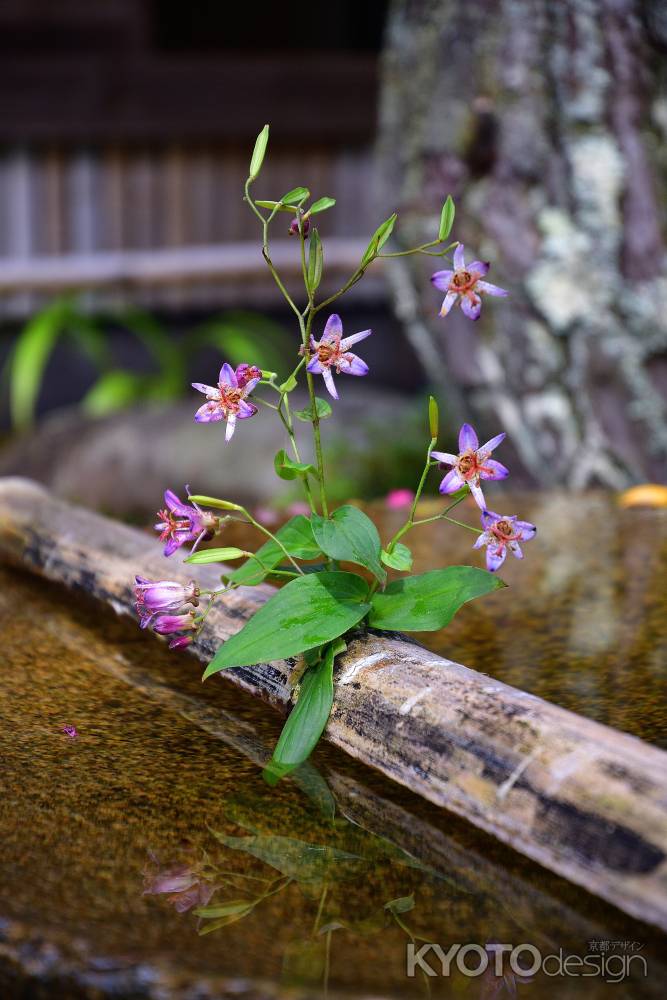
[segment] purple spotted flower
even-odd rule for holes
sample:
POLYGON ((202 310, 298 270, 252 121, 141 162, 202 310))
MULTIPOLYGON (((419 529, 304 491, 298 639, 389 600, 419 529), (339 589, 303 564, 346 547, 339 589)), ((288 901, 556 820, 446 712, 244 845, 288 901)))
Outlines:
POLYGON ((164 556, 171 556, 180 546, 194 542, 193 551, 203 539, 212 535, 218 523, 219 519, 210 513, 202 511, 194 502, 182 503, 176 494, 167 489, 164 494, 165 508, 157 512, 159 520, 155 525, 155 529, 160 532, 160 541, 165 542, 164 556))
POLYGON ((144 870, 144 886, 143 895, 168 894, 167 902, 174 906, 175 910, 180 913, 186 912, 195 906, 206 906, 219 887, 208 878, 202 866, 193 861, 183 864, 168 866, 161 865, 157 858, 151 853, 151 865, 144 870))
POLYGON ((229 442, 234 432, 237 419, 246 419, 255 415, 258 411, 258 407, 246 399, 261 378, 261 370, 255 366, 245 364, 239 365, 235 371, 227 362, 221 368, 217 387, 201 383, 191 383, 194 388, 206 395, 207 402, 198 409, 195 415, 196 422, 215 422, 223 419, 227 421, 225 440, 229 442))
POLYGON ((504 432, 497 435, 480 447, 477 435, 472 426, 466 423, 462 425, 459 435, 459 455, 435 451, 431 453, 432 457, 442 463, 453 467, 442 480, 439 489, 441 494, 452 494, 467 484, 480 509, 485 510, 486 504, 479 480, 498 480, 506 478, 509 474, 509 470, 499 462, 490 458, 491 453, 504 439, 506 435, 504 432))
POLYGON ((67 724, 62 726, 61 731, 70 739, 76 739, 78 735, 75 725, 67 724))
POLYGON ((517 516, 501 515, 491 511, 484 510, 481 515, 481 522, 484 530, 473 546, 478 549, 486 546, 486 563, 489 571, 494 572, 504 563, 508 548, 516 558, 523 559, 523 553, 519 543, 534 538, 537 528, 529 522, 519 520, 517 516))
POLYGON ((365 362, 349 350, 351 346, 369 336, 373 332, 369 329, 344 338, 342 336, 343 330, 341 318, 336 314, 332 314, 327 321, 321 340, 317 342, 311 335, 310 346, 310 359, 306 369, 312 374, 321 374, 331 396, 338 400, 338 394, 334 382, 332 368, 337 374, 341 373, 358 376, 365 376, 369 369, 365 362))
POLYGON ((505 290, 481 279, 488 273, 490 263, 481 261, 473 261, 469 265, 465 264, 463 243, 455 248, 453 260, 454 269, 438 271, 432 275, 431 280, 436 288, 446 293, 440 312, 441 317, 445 318, 459 297, 462 312, 471 320, 477 320, 481 313, 481 293, 495 296, 506 297, 509 293, 505 290))
POLYGON ((135 582, 136 609, 140 619, 141 628, 146 628, 158 613, 178 611, 186 604, 198 605, 199 589, 194 581, 186 586, 174 581, 152 581, 136 575, 135 582))

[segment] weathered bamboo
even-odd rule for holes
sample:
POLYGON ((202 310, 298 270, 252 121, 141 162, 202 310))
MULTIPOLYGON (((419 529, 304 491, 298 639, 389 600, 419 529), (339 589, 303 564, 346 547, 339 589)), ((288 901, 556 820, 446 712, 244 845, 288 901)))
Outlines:
MULTIPOLYGON (((667 929, 667 755, 639 740, 586 719, 431 653, 400 635, 359 633, 338 664, 335 706, 325 734, 334 744, 438 804, 449 808, 536 861, 641 919, 667 929)), ((57 501, 41 488, 23 479, 0 480, 0 557, 107 602, 120 613, 132 613, 132 574, 169 577, 189 579, 193 568, 163 560, 152 537, 92 513, 57 501)), ((271 587, 236 590, 212 612, 195 654, 204 660, 271 594, 271 587)), ((228 671, 223 675, 274 704, 286 705, 296 662, 289 660, 228 671)), ((217 574, 205 566, 197 577, 209 583, 217 574)))

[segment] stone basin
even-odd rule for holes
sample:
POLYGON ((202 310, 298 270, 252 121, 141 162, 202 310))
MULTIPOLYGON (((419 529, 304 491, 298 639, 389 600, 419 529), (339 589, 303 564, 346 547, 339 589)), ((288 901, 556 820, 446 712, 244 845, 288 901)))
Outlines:
MULTIPOLYGON (((652 930, 535 865, 445 811, 436 808, 328 747, 320 747, 305 775, 270 790, 256 768, 279 733, 280 719, 232 685, 200 684, 199 672, 111 612, 20 573, 0 572, 4 668, 1 674, 3 793, 1 814, 0 997, 127 997, 178 998, 320 996, 327 978, 331 996, 397 997, 422 995, 423 981, 406 978, 405 956, 409 935, 385 907, 388 902, 414 896, 414 907, 397 915, 409 932, 440 942, 531 942, 546 953, 589 954, 589 941, 639 941, 649 964, 649 979, 633 978, 631 996, 662 996, 664 939, 652 930), (209 902, 258 898, 283 871, 294 878, 238 921, 202 934, 212 924, 163 894, 142 894, 160 874, 176 866, 195 872, 200 888, 217 887, 209 902), (61 732, 66 724, 76 724, 76 740, 61 732)), ((432 981, 432 996, 483 996, 480 980, 456 976, 432 981)), ((549 996, 580 996, 581 980, 549 982, 549 996)), ((588 978, 587 997, 608 997, 610 985, 588 978)), ((538 985, 519 986, 519 994, 543 996, 538 985)))
MULTIPOLYGON (((629 980, 612 995, 664 996, 664 936, 526 859, 474 827, 324 745, 304 772, 270 790, 258 772, 280 730, 280 718, 232 685, 200 683, 200 666, 190 658, 177 656, 102 605, 12 570, 0 572, 0 609, 4 653, 0 695, 3 797, 0 806, 0 997, 175 998, 322 996, 379 997, 424 996, 424 980, 406 977, 406 948, 412 935, 441 943, 530 942, 547 955, 564 951, 583 956, 638 946, 648 965, 647 979, 636 961, 629 980), (188 891, 211 906, 246 900, 247 910, 209 919, 186 909, 188 891), (186 880, 180 896, 151 892, 175 874, 186 880), (75 740, 61 729, 75 724, 75 740)), ((561 498, 536 498, 521 509, 548 529, 504 575, 512 590, 466 607, 447 633, 421 637, 447 656, 664 746, 664 642, 664 512, 617 511, 611 498, 591 495, 567 513, 561 498), (566 532, 576 532, 577 546, 561 545, 566 532)), ((418 570, 433 566, 438 546, 452 562, 468 560, 467 539, 453 529, 439 526, 411 536, 418 570)), ((541 978, 518 985, 518 995, 608 997, 613 986, 599 979, 541 978)), ((455 974, 429 980, 432 996, 489 996, 497 982, 455 974)), ((386 533, 401 515, 386 513, 386 533)))

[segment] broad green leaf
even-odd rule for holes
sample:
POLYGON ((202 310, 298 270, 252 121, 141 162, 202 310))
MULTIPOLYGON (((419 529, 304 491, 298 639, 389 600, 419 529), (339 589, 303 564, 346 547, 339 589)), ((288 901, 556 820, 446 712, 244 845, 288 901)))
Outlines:
POLYGON ((429 396, 429 403, 428 407, 429 419, 429 427, 432 440, 433 439, 437 439, 439 430, 439 411, 437 402, 433 396, 429 396))
POLYGON ((323 268, 323 249, 317 228, 313 228, 310 238, 308 265, 307 271, 308 285, 311 292, 314 292, 319 286, 321 280, 323 268))
POLYGON ((368 613, 368 586, 358 575, 334 571, 298 576, 276 593, 254 615, 241 630, 221 645, 205 672, 204 678, 222 669, 265 662, 297 655, 339 637, 359 622, 368 613))
MULTIPOLYGON (((333 411, 331 405, 325 400, 315 396, 316 411, 320 420, 331 416, 333 411)), ((311 406, 302 410, 294 411, 294 416, 298 419, 305 422, 311 422, 313 416, 311 406)))
POLYGON ((281 449, 277 453, 274 459, 274 465, 276 473, 281 479, 288 480, 293 480, 299 476, 305 476, 309 474, 317 478, 318 474, 314 466, 308 463, 296 462, 289 458, 285 450, 281 449))
POLYGON ((279 391, 282 393, 289 393, 295 388, 297 384, 297 380, 294 374, 290 374, 290 375, 279 387, 279 391))
POLYGON ((295 206, 305 199, 309 197, 310 191, 302 185, 291 190, 280 198, 280 204, 291 206, 295 206))
POLYGON ((373 595, 369 624, 379 629, 413 631, 433 631, 445 627, 464 603, 504 586, 503 581, 486 571, 478 568, 466 566, 454 566, 403 579, 390 583, 384 592, 373 595))
POLYGON ((268 143, 269 135, 269 126, 267 123, 257 136, 251 159, 249 171, 249 179, 252 181, 257 177, 261 169, 268 143))
POLYGON ((305 761, 313 751, 326 725, 330 715, 334 699, 333 667, 335 655, 346 648, 344 641, 340 639, 339 643, 332 643, 328 646, 322 659, 316 664, 308 669, 302 680, 299 697, 284 726, 272 757, 265 770, 270 773, 274 772, 281 777, 305 761))
POLYGON ((442 207, 438 237, 441 242, 447 239, 453 226, 455 215, 455 205, 451 195, 448 195, 442 207))
POLYGON ((366 567, 382 584, 386 579, 386 572, 382 567, 380 560, 381 544, 376 527, 367 515, 354 506, 346 505, 337 509, 328 519, 314 514, 311 519, 314 538, 324 553, 334 559, 353 563, 366 567))
POLYGON ((408 571, 412 568, 413 559, 412 552, 408 547, 401 543, 396 543, 392 551, 382 550, 381 555, 382 562, 387 566, 400 571, 408 571))
MULTIPOLYGON (((295 516, 274 533, 293 558, 308 560, 317 559, 321 554, 321 550, 314 539, 309 518, 301 514, 295 516)), ((253 585, 260 583, 267 575, 254 560, 249 560, 231 574, 230 579, 235 583, 253 585)), ((285 557, 284 552, 277 543, 270 539, 256 552, 256 556, 267 569, 275 568, 285 557)))
POLYGON ((206 564, 226 561, 241 558, 247 556, 247 552, 235 547, 208 548, 207 549, 196 552, 184 560, 186 563, 195 564, 206 564))
POLYGON ((362 258, 361 266, 363 266, 371 261, 390 237, 397 219, 397 213, 394 213, 380 225, 373 235, 362 258))
POLYGON ((316 200, 309 209, 309 214, 319 213, 332 207, 336 204, 336 199, 326 196, 324 196, 316 200))

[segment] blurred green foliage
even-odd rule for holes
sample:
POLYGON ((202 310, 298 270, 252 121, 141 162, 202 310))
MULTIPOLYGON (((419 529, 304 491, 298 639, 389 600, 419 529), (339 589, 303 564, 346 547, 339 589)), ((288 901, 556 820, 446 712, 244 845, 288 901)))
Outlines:
POLYGON ((107 316, 92 316, 86 313, 75 298, 61 296, 31 318, 17 337, 8 357, 3 375, 8 384, 11 420, 15 429, 25 428, 34 421, 40 392, 49 362, 58 343, 63 339, 70 341, 92 362, 97 372, 97 379, 80 402, 83 411, 92 416, 101 416, 141 401, 166 401, 180 397, 187 391, 189 362, 193 354, 207 347, 215 348, 234 365, 248 360, 264 369, 280 372, 289 353, 289 337, 284 327, 263 315, 248 311, 230 311, 206 321, 181 336, 176 336, 149 313, 134 307, 107 316), (138 340, 150 357, 153 370, 145 374, 117 366, 114 360, 113 342, 118 330, 125 330, 138 340))

